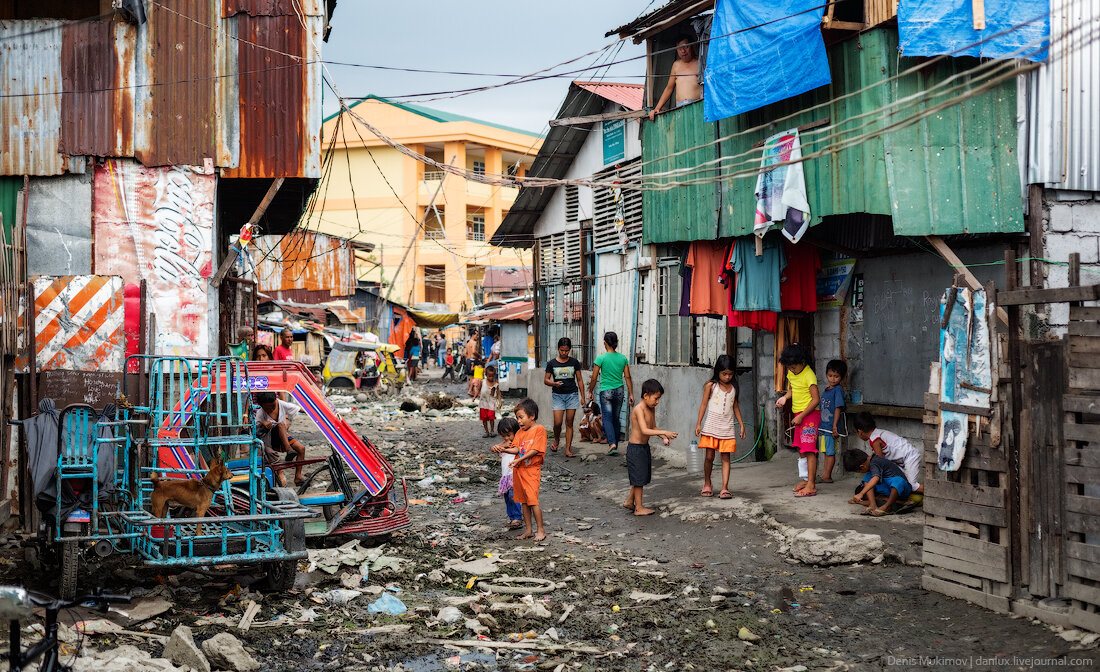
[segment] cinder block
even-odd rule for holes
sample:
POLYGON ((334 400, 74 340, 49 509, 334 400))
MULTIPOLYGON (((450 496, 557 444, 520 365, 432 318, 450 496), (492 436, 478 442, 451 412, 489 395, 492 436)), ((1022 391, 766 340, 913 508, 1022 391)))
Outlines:
POLYGON ((1093 201, 1074 205, 1071 209, 1072 229, 1075 233, 1087 232, 1100 234, 1100 203, 1093 201))
POLYGON ((1069 255, 1075 252, 1080 254, 1080 260, 1082 264, 1093 264, 1098 262, 1098 251, 1097 236, 1092 234, 1082 235, 1074 231, 1073 233, 1048 233, 1045 238, 1046 257, 1057 262, 1063 262, 1068 261, 1069 255))
POLYGON ((1073 207, 1068 204, 1056 203, 1050 204, 1049 219, 1049 231, 1058 232, 1067 232, 1073 230, 1073 207))

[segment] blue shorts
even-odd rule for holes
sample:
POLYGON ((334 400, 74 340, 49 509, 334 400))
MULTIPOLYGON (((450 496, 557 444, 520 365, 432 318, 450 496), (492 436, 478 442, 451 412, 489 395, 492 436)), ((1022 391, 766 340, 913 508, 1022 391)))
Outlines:
POLYGON ((836 451, 836 439, 832 436, 831 431, 827 433, 819 433, 818 441, 819 445, 819 451, 828 456, 834 456, 836 451))
MULTIPOLYGON (((912 488, 908 481, 902 477, 889 477, 878 482, 874 488, 875 493, 884 497, 889 497, 892 488, 898 491, 898 501, 906 501, 912 493, 912 488)), ((862 482, 866 483, 870 479, 870 475, 865 475, 862 482)))
POLYGON ((578 410, 580 407, 580 401, 579 392, 575 392, 570 394, 560 394, 552 391, 552 411, 578 410))

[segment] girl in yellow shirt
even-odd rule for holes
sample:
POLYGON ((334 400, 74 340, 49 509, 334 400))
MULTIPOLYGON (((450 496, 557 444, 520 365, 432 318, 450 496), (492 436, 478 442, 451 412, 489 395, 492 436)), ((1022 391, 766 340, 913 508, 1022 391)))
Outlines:
POLYGON ((793 416, 791 424, 794 429, 792 440, 793 446, 799 450, 799 474, 801 481, 794 487, 795 497, 809 497, 817 494, 815 481, 817 465, 817 432, 822 418, 818 407, 820 399, 816 375, 810 366, 808 354, 802 346, 793 342, 781 351, 780 362, 786 367, 787 391, 776 403, 777 408, 782 408, 790 399, 793 416))

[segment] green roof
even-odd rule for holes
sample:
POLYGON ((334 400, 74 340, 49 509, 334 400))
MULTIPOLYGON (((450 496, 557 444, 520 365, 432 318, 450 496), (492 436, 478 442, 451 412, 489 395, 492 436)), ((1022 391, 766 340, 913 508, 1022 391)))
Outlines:
MULTIPOLYGON (((350 104, 349 109, 367 100, 374 100, 388 104, 441 123, 465 121, 526 135, 531 137, 542 138, 542 134, 518 128, 495 123, 475 118, 434 109, 414 104, 396 102, 389 99, 373 95, 369 95, 350 104)), ((326 122, 338 116, 341 112, 337 112, 323 119, 326 122)))

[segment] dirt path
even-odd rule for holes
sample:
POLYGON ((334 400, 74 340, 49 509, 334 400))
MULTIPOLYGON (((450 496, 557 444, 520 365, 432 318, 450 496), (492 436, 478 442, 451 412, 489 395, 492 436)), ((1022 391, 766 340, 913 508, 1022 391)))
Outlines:
MULTIPOLYGON (((499 465, 470 410, 433 416, 396 412, 397 399, 363 404, 347 396, 332 399, 409 481, 413 528, 392 538, 350 549, 356 559, 327 573, 324 548, 314 549, 314 562, 291 595, 260 595, 248 588, 251 577, 216 570, 159 578, 155 572, 116 565, 95 575, 110 588, 171 600, 170 611, 126 628, 168 636, 178 623, 192 626, 197 642, 227 630, 242 639, 265 671, 298 670, 667 670, 894 669, 1080 669, 1096 663, 1096 649, 1064 640, 1047 627, 999 615, 920 589, 920 568, 895 561, 821 568, 794 563, 778 549, 782 543, 757 523, 742 520, 721 505, 744 506, 744 501, 701 500, 693 479, 657 463, 655 487, 647 489, 647 503, 658 507, 659 515, 637 519, 619 506, 626 495, 625 459, 604 457, 599 446, 580 444, 589 461, 551 453, 544 468, 541 495, 550 538, 540 544, 514 541, 497 488, 499 465), (480 593, 474 577, 509 585, 502 575, 539 579, 550 591, 528 597, 480 593), (399 615, 371 613, 369 607, 384 594, 401 601, 408 611, 399 615), (248 631, 237 628, 250 599, 261 605, 248 631), (345 604, 330 603, 349 587, 361 593, 345 604), (485 648, 439 643, 478 639, 485 648), (481 561, 466 572, 454 562, 481 561), (1038 666, 1011 658, 1052 661, 1038 666), (1007 658, 1007 664, 980 661, 984 658, 1007 658), (703 516, 682 515, 697 505, 703 516)), ((12 550, 1 568, 5 580, 38 580, 12 550)), ((328 454, 319 433, 294 428, 316 456, 328 454)), ((90 638, 101 649, 135 641, 116 635, 90 638)), ((416 386, 418 392, 445 389, 431 382, 416 386)), ((138 639, 156 655, 161 645, 138 639)), ((349 540, 330 540, 328 551, 349 540)))

